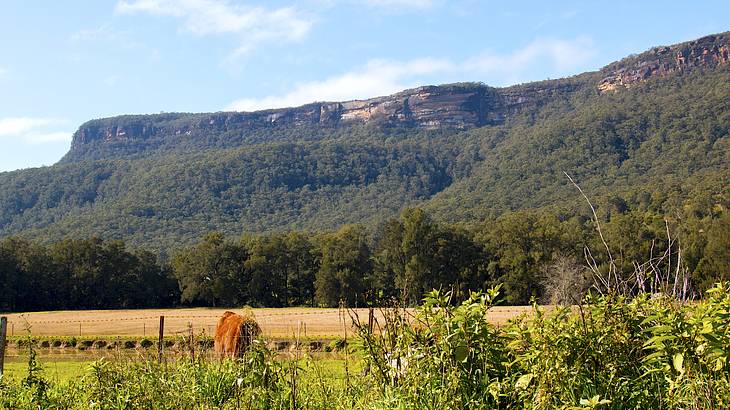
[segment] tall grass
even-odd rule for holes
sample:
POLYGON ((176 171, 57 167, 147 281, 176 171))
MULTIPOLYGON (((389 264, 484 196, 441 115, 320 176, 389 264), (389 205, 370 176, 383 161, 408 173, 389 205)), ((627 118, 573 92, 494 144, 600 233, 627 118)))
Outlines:
POLYGON ((499 329, 487 322, 486 314, 498 297, 498 290, 473 294, 461 304, 452 305, 449 293, 430 292, 416 311, 386 310, 385 319, 371 327, 355 318, 357 333, 355 356, 365 371, 351 371, 342 379, 329 379, 312 359, 282 360, 259 342, 240 360, 217 362, 183 359, 160 365, 151 361, 97 361, 85 376, 67 383, 49 383, 35 361, 27 377, 18 381, 0 380, 0 408, 17 409, 57 408, 152 409, 274 409, 297 408, 503 409, 512 408, 539 409, 717 409, 730 408, 730 284, 720 284, 709 291, 701 303, 683 304, 671 298, 642 295, 629 300, 619 296, 589 296, 582 306, 559 308, 549 313, 534 305, 534 313, 499 329))

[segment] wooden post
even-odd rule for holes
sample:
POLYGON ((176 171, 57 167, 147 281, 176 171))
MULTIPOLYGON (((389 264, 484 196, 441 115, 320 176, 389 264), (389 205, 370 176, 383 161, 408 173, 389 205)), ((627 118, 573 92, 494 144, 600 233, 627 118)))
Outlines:
POLYGON ((368 327, 369 333, 371 333, 372 335, 374 323, 374 308, 369 308, 368 317, 368 327))
POLYGON ((83 336, 82 335, 81 328, 81 322, 79 322, 79 337, 83 336))
POLYGON ((189 330, 189 342, 191 358, 194 362, 195 357, 194 336, 193 326, 192 322, 189 322, 188 326, 189 330))
POLYGON ((4 357, 6 344, 7 322, 7 317, 0 317, 0 376, 2 376, 4 371, 4 357))
POLYGON ((160 316, 159 327, 158 351, 158 363, 162 364, 163 354, 163 349, 164 327, 164 316, 160 316))

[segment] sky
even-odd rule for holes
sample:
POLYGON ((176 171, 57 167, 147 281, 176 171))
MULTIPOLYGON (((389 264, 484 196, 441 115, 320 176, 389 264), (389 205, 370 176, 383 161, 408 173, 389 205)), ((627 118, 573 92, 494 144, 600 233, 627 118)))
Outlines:
POLYGON ((494 87, 561 77, 598 69, 614 60, 660 45, 667 45, 729 30, 730 1, 629 1, 351 0, 0 0, 0 172, 54 164, 68 151, 73 133, 83 122, 96 118, 139 113, 240 111, 295 106, 315 101, 335 101, 370 98, 421 85, 478 80, 494 87))

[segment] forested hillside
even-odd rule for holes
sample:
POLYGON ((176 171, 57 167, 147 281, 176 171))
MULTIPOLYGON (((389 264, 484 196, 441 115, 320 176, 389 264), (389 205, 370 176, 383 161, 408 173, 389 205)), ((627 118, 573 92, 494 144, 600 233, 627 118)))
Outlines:
POLYGON ((370 100, 339 103, 317 103, 298 108, 251 113, 169 114, 119 117, 89 121, 75 134, 71 151, 55 166, 0 173, 0 236, 19 235, 46 243, 65 238, 98 236, 107 239, 120 239, 164 254, 197 242, 205 233, 216 229, 226 235, 294 230, 314 231, 333 230, 348 222, 375 226, 408 206, 423 206, 438 222, 475 223, 524 209, 542 209, 563 220, 585 213, 585 204, 563 173, 573 175, 609 219, 610 209, 633 210, 671 216, 693 213, 699 218, 716 218, 727 210, 730 169, 730 66, 728 62, 728 33, 674 46, 658 48, 610 65, 600 72, 500 89, 474 83, 424 87, 370 100))

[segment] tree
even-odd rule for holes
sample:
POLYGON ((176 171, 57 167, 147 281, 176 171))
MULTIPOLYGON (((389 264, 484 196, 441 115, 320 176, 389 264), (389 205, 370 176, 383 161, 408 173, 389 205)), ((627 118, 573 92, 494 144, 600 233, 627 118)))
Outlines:
POLYGON ((400 296, 396 284, 396 278, 403 278, 405 274, 406 257, 402 247, 404 226, 399 219, 391 218, 384 223, 380 225, 375 241, 374 250, 374 270, 372 279, 373 291, 376 293, 374 299, 387 305, 400 296))
POLYGON ((717 282, 730 280, 730 214, 726 211, 718 218, 712 221, 711 225, 707 232, 707 244, 704 250, 704 254, 697 269, 696 281, 698 282, 700 291, 707 289, 717 282))
POLYGON ((396 276, 396 284, 402 291, 408 304, 418 303, 426 290, 431 290, 428 286, 438 281, 434 277, 439 273, 435 271, 434 257, 436 250, 436 227, 423 209, 415 208, 410 208, 403 211, 401 217, 403 225, 403 234, 401 246, 405 261, 405 265, 401 276, 396 276))
POLYGON ((180 284, 181 296, 181 301, 185 303, 202 304, 214 306, 227 305, 238 305, 247 303, 249 296, 247 289, 249 282, 248 273, 244 265, 248 256, 245 249, 225 239, 221 232, 213 232, 206 235, 200 244, 177 253, 174 257, 172 263, 174 275, 180 284))
POLYGON ((354 306, 364 302, 364 294, 367 289, 366 278, 371 269, 370 251, 368 247, 364 228, 359 225, 346 225, 334 234, 325 235, 321 240, 320 246, 322 257, 321 265, 316 278, 316 301, 323 306, 337 306, 341 300, 348 306, 354 306))

